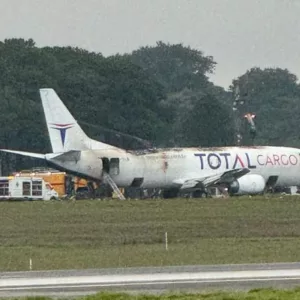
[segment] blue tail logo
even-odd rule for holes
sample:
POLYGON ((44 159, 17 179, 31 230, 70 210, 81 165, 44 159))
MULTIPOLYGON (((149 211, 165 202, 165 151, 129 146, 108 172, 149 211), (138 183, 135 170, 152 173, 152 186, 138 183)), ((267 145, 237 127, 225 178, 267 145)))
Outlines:
POLYGON ((63 147, 64 146, 66 135, 66 131, 74 126, 74 124, 72 123, 66 124, 62 124, 52 123, 50 124, 56 126, 54 127, 50 127, 52 128, 60 131, 60 134, 63 147))

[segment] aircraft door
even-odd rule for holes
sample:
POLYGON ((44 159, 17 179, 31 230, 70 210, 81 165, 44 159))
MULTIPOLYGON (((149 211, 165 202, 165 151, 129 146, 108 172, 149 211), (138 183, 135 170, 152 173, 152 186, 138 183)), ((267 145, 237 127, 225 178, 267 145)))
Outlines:
POLYGON ((110 169, 110 163, 108 158, 107 157, 103 157, 102 160, 103 172, 108 173, 109 175, 110 169))
POLYGON ((120 162, 119 158, 112 158, 110 159, 109 170, 109 174, 113 176, 119 175, 120 171, 120 162))

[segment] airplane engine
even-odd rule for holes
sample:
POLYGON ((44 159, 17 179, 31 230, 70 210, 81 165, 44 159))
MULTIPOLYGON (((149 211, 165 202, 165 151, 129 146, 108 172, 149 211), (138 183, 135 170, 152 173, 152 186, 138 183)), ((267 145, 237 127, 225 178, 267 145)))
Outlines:
POLYGON ((263 193, 266 184, 264 179, 261 175, 253 174, 247 174, 249 175, 245 175, 231 183, 229 186, 228 190, 229 194, 234 195, 243 195, 248 194, 252 195, 256 194, 263 193))

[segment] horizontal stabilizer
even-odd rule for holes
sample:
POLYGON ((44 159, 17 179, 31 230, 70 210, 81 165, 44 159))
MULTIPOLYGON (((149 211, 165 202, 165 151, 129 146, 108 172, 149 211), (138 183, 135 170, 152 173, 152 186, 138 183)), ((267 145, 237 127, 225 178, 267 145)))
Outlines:
POLYGON ((65 152, 56 156, 51 155, 53 159, 58 160, 63 162, 70 161, 76 161, 76 162, 80 160, 81 155, 81 151, 74 150, 70 150, 72 151, 65 152))
POLYGON ((25 156, 36 158, 45 159, 45 154, 33 153, 34 152, 18 151, 14 150, 0 149, 0 151, 5 152, 12 153, 25 156))

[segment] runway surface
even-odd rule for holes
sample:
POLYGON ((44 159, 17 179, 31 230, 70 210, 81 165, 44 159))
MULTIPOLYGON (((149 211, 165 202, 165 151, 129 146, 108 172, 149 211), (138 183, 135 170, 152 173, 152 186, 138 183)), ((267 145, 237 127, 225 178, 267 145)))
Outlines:
POLYGON ((69 296, 90 294, 102 291, 127 291, 125 292, 160 293, 170 291, 199 292, 215 290, 246 290, 264 287, 287 288, 300 286, 300 263, 280 263, 276 264, 258 264, 236 265, 192 266, 171 267, 138 268, 75 270, 45 271, 13 272, 0 273, 0 297, 5 297, 45 295, 52 296, 69 296))

